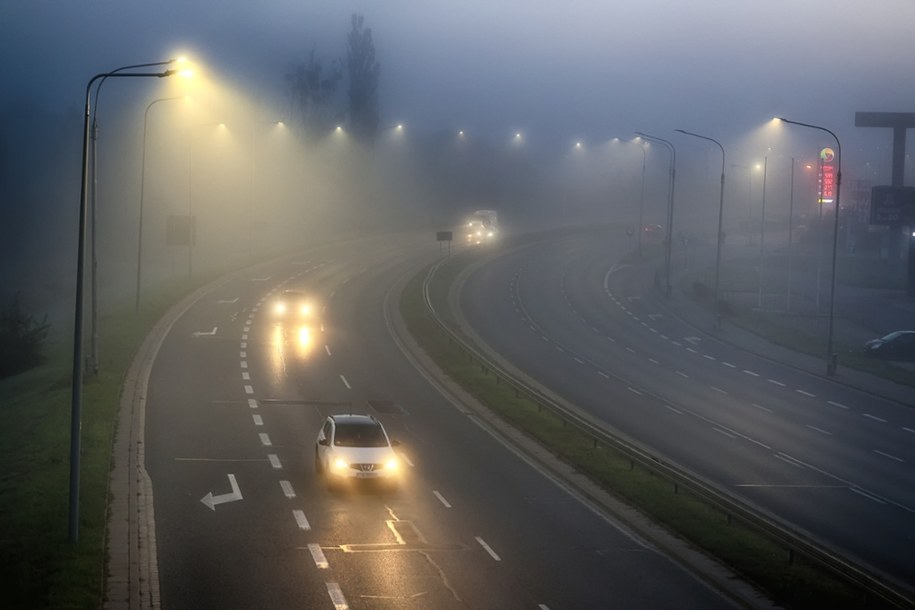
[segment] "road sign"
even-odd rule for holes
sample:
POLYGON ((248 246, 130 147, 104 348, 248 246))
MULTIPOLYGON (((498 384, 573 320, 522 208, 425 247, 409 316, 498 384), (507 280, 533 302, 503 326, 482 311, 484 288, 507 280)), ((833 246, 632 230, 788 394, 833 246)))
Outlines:
POLYGON ((437 241, 444 242, 446 241, 450 243, 453 239, 453 233, 450 231, 440 231, 436 233, 436 237, 437 241))
POLYGON ((915 224, 915 187, 874 186, 871 192, 870 223, 877 225, 902 226, 915 224))

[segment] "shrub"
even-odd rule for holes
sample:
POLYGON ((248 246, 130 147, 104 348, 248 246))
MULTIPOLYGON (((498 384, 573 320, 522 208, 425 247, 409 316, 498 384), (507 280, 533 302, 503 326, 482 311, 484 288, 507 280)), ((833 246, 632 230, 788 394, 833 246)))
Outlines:
POLYGON ((33 367, 42 361, 41 348, 48 335, 50 326, 47 322, 47 314, 40 323, 31 315, 25 312, 22 308, 17 294, 9 305, 0 312, 0 378, 11 376, 33 367))

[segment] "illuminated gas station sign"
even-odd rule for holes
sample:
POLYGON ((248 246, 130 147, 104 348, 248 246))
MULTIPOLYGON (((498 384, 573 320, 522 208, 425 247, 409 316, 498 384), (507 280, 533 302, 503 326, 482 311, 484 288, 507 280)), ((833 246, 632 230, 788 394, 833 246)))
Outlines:
POLYGON ((835 152, 830 148, 823 148, 819 154, 819 167, 818 190, 819 192, 818 203, 822 204, 827 203, 833 203, 835 198, 836 181, 835 152))

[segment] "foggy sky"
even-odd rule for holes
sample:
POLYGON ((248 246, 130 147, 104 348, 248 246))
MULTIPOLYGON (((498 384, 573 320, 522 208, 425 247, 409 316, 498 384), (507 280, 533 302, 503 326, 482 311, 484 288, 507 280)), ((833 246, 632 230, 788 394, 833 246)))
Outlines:
MULTIPOLYGON (((402 121, 413 134, 465 133, 498 148, 520 130, 525 146, 570 184, 592 180, 578 192, 559 184, 559 198, 567 208, 617 198, 631 208, 641 157, 636 149, 608 148, 611 138, 629 139, 639 130, 675 141, 682 202, 713 200, 718 151, 672 131, 680 128, 718 138, 728 151, 728 162, 749 167, 769 155, 771 176, 780 172, 783 191, 787 164, 833 143, 821 133, 793 128, 776 131, 762 127, 775 115, 829 127, 842 138, 845 178, 889 182, 890 130, 854 128, 854 111, 915 112, 915 83, 910 66, 915 55, 915 1, 888 0, 867 4, 850 0, 768 1, 595 0, 571 2, 536 0, 472 0, 432 2, 426 0, 312 1, 249 0, 130 2, 119 1, 0 0, 0 164, 0 207, 4 220, 0 238, 29 240, 28 257, 60 260, 60 250, 75 249, 75 211, 78 205, 81 117, 86 84, 92 75, 129 64, 163 60, 184 52, 203 66, 210 79, 225 83, 259 109, 257 120, 278 120, 288 111, 283 74, 306 59, 312 47, 326 61, 343 57, 351 13, 362 13, 373 34, 381 69, 380 98, 382 132, 402 121), (571 146, 579 140, 614 163, 608 171, 592 162, 590 174, 569 163, 571 146), (30 202, 28 209, 6 196, 10 189, 30 202)), ((106 133, 126 133, 131 142, 107 141, 99 159, 107 178, 98 191, 107 202, 137 190, 137 117, 159 90, 148 84, 106 85, 103 103, 106 133)), ((664 196, 667 156, 656 148, 650 152, 648 197, 659 215, 664 196)), ((729 167, 728 199, 749 200, 755 185, 747 170, 729 167)), ((132 207, 110 212, 101 220, 121 229, 134 223, 132 207)), ((350 193, 315 182, 326 208, 350 193)), ((128 264, 131 235, 126 229, 105 234, 124 243, 118 255, 128 264)), ((154 185, 150 195, 179 206, 183 194, 154 185)), ((435 197, 435 185, 418 183, 403 188, 418 199, 435 197)), ((913 185, 915 169, 910 159, 905 183, 913 185)), ((407 160, 391 158, 388 166, 408 167, 407 160)))
POLYGON ((374 34, 382 71, 382 117, 426 128, 463 128, 497 136, 521 129, 544 139, 583 138, 592 142, 630 135, 636 129, 665 134, 678 127, 733 138, 777 114, 830 125, 852 138, 854 110, 911 111, 915 98, 911 76, 915 4, 907 0, 886 0, 867 4, 850 0, 697 1, 647 0, 557 2, 542 0, 427 2, 418 0, 217 2, 19 1, 0 2, 0 50, 7 59, 0 68, 3 102, 20 96, 53 106, 78 103, 88 76, 121 65, 164 58, 180 47, 200 56, 214 72, 234 75, 261 89, 281 88, 282 70, 305 57, 312 45, 325 57, 342 56, 350 13, 362 12, 374 34))

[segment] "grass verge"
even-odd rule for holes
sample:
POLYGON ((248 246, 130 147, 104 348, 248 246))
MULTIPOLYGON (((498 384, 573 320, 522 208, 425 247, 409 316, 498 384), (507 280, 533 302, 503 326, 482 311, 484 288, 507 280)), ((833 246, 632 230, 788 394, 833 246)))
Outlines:
MULTIPOLYGON (((405 288, 400 304, 401 313, 412 335, 442 370, 483 404, 551 450, 557 456, 588 476, 606 490, 620 497, 672 532, 725 563, 748 580, 755 583, 781 604, 791 607, 845 608, 862 606, 865 602, 863 594, 784 548, 713 506, 664 480, 651 471, 635 466, 627 457, 610 448, 595 444, 593 439, 514 391, 508 384, 498 382, 494 375, 488 374, 440 329, 424 306, 422 295, 423 272, 412 279, 405 288)), ((471 255, 458 255, 439 271, 429 293, 438 308, 447 301, 441 300, 459 271, 472 260, 471 255)))
POLYGON ((0 495, 0 587, 5 608, 99 608, 104 594, 105 538, 109 469, 123 378, 135 352, 151 328, 170 306, 193 288, 184 280, 162 286, 154 295, 147 296, 138 315, 131 306, 99 317, 99 375, 85 376, 82 403, 79 539, 75 545, 68 542, 72 337, 61 331, 55 334, 62 337, 48 346, 45 364, 0 382, 0 495))

